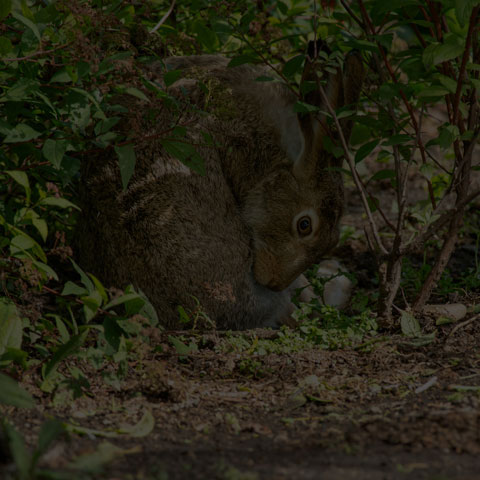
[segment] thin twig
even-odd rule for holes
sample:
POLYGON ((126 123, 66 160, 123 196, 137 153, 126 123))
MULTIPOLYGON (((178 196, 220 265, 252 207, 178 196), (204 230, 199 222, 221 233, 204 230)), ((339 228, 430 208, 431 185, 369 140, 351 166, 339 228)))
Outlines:
POLYGON ((403 255, 413 252, 427 240, 439 231, 459 210, 467 205, 477 197, 480 196, 480 188, 479 188, 467 196, 463 201, 456 205, 451 209, 445 212, 425 229, 420 230, 418 234, 411 242, 406 244, 400 249, 400 253, 403 255))
MULTIPOLYGON (((65 296, 58 291, 50 288, 45 285, 42 285, 42 289, 49 293, 50 293, 56 296, 63 297, 65 296)), ((109 312, 98 307, 97 312, 102 314, 112 316, 116 316, 111 312, 109 312)), ((74 297, 74 301, 78 304, 82 305, 83 307, 86 303, 80 299, 74 297)))
POLYGON ((171 14, 173 10, 176 3, 176 0, 173 0, 168 11, 166 13, 150 32, 151 34, 157 31, 160 27, 167 19, 171 14))
POLYGON ((473 10, 470 18, 469 25, 464 52, 463 52, 461 64, 458 75, 457 88, 455 94, 454 102, 453 107, 453 125, 457 124, 459 110, 460 96, 462 88, 466 67, 467 62, 470 55, 470 49, 472 40, 472 36, 473 30, 478 20, 478 15, 480 8, 480 6, 476 6, 473 10))
POLYGON ((456 325, 451 331, 447 337, 446 341, 448 341, 450 338, 452 336, 460 329, 477 320, 480 318, 480 314, 477 314, 469 319, 462 322, 456 325))
POLYGON ((365 30, 365 26, 361 19, 355 14, 345 0, 341 0, 341 3, 342 5, 350 16, 350 17, 354 19, 357 24, 363 29, 361 30, 365 30))
POLYGON ((318 85, 322 100, 327 108, 335 123, 339 135, 343 150, 351 171, 356 186, 360 194, 365 211, 366 211, 375 241, 382 254, 387 255, 388 251, 384 246, 379 235, 378 229, 368 204, 367 195, 359 178, 354 161, 350 153, 342 128, 334 110, 331 105, 324 90, 323 86, 318 85))
POLYGON ((285 84, 290 91, 295 94, 297 98, 301 99, 301 94, 293 88, 291 83, 287 77, 282 73, 280 69, 274 66, 261 51, 255 48, 255 47, 248 39, 243 33, 238 30, 235 24, 232 24, 229 20, 229 25, 241 36, 243 41, 253 50, 255 54, 259 56, 263 63, 276 73, 285 83, 285 84))
POLYGON ((39 56, 43 55, 47 55, 57 50, 64 48, 73 42, 68 42, 66 43, 58 46, 49 50, 44 50, 38 51, 23 57, 9 58, 6 57, 2 58, 2 61, 7 62, 22 61, 30 59, 39 56))
MULTIPOLYGON (((401 87, 397 77, 387 57, 385 50, 381 44, 374 38, 382 58, 384 64, 394 84, 400 86, 398 91, 410 117, 414 129, 417 135, 417 140, 423 164, 427 163, 426 162, 425 146, 424 146, 420 135, 418 135, 419 129, 417 121, 412 106, 401 87)), ((365 22, 369 27, 371 36, 375 37, 375 30, 366 10, 362 0, 358 0, 359 5, 365 22)), ((429 195, 433 208, 436 208, 436 204, 433 189, 431 182, 427 179, 427 184, 429 195)))

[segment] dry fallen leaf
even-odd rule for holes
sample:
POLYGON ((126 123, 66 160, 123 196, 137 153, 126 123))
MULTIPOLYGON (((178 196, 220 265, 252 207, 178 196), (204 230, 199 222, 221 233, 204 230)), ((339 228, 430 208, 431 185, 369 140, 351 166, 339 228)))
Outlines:
MULTIPOLYGON (((434 317, 437 319, 443 318, 448 319, 452 322, 456 322, 464 318, 467 313, 467 307, 463 304, 457 303, 452 304, 437 304, 425 305, 423 309, 423 313, 434 317)), ((447 321, 443 321, 439 323, 448 323, 447 321)))

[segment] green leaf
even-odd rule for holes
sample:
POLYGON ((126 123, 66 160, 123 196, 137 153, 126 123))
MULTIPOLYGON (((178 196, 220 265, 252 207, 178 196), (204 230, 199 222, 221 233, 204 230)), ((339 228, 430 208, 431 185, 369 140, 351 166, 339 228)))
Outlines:
POLYGON ((35 22, 35 18, 31 10, 28 6, 27 4, 27 0, 21 0, 21 9, 22 13, 25 17, 29 19, 33 22, 35 22))
POLYGON ((449 60, 453 59, 462 55, 464 48, 464 39, 459 36, 452 34, 445 35, 444 43, 434 43, 430 45, 424 50, 422 58, 425 67, 428 71, 433 66, 449 60))
POLYGON ((33 264, 37 267, 38 270, 44 273, 47 277, 47 278, 51 278, 54 279, 58 281, 58 276, 54 270, 49 266, 45 263, 32 259, 33 264))
POLYGON ((452 390, 455 390, 461 392, 476 392, 480 393, 480 386, 476 385, 452 385, 448 387, 452 390))
POLYGON ((457 321, 456 319, 443 316, 440 316, 436 319, 435 324, 437 326, 453 323, 457 321))
POLYGON ((73 259, 70 259, 71 262, 74 268, 80 276, 82 282, 86 288, 89 294, 91 294, 96 290, 94 285, 90 278, 87 275, 77 264, 73 259))
POLYGON ((13 457, 17 471, 18 480, 29 480, 32 478, 30 474, 31 463, 32 459, 26 447, 25 442, 23 437, 8 421, 4 420, 3 423, 3 430, 8 440, 9 449, 13 457))
POLYGON ((166 87, 168 87, 174 83, 180 78, 182 77, 182 71, 180 70, 171 70, 164 74, 164 77, 163 77, 166 87))
POLYGON ((48 234, 48 226, 46 221, 40 218, 34 217, 32 217, 31 221, 33 226, 37 229, 41 236, 43 241, 46 242, 46 241, 48 234))
POLYGON ((288 77, 295 75, 297 73, 301 73, 303 64, 305 57, 305 56, 301 54, 294 57, 287 61, 283 67, 282 71, 283 75, 287 76, 288 77))
MULTIPOLYGON (((15 247, 17 250, 15 251, 22 250, 28 250, 34 248, 35 244, 35 241, 30 237, 24 234, 22 234, 15 236, 11 241, 11 246, 15 247)), ((13 252, 14 254, 14 250, 10 250, 13 252)))
POLYGON ((427 345, 431 343, 435 340, 435 332, 433 332, 429 334, 421 334, 411 339, 408 343, 410 345, 414 347, 421 347, 427 345))
POLYGON ((20 408, 34 408, 34 402, 32 397, 29 393, 19 386, 17 382, 8 376, 0 373, 0 404, 11 405, 20 408))
POLYGON ((6 173, 12 178, 20 185, 24 188, 26 194, 27 204, 31 203, 30 202, 31 190, 28 177, 26 173, 24 171, 16 170, 8 170, 4 172, 6 173))
POLYGON ((62 342, 63 343, 67 343, 70 339, 71 337, 65 324, 61 317, 57 315, 52 315, 55 319, 56 325, 60 335, 62 342))
POLYGON ((184 359, 186 355, 188 355, 191 353, 198 351, 198 346, 193 342, 192 342, 188 345, 187 345, 175 336, 169 336, 168 338, 169 340, 175 348, 178 354, 180 359, 184 359))
POLYGON ((138 423, 132 426, 123 427, 119 431, 124 434, 128 435, 132 437, 139 438, 144 437, 150 434, 153 430, 155 423, 154 417, 149 410, 146 410, 138 423))
POLYGON ((27 142, 40 136, 42 134, 28 125, 29 124, 21 123, 15 126, 9 133, 4 140, 4 143, 8 143, 27 142))
POLYGON ((68 83, 72 82, 72 78, 66 68, 63 68, 54 73, 54 74, 51 78, 49 83, 68 83))
POLYGON ((218 38, 215 32, 209 28, 201 21, 197 19, 193 26, 193 30, 196 34, 198 39, 200 43, 204 45, 206 49, 210 52, 214 51, 217 46, 218 46, 219 42, 218 38))
POLYGON ((443 75, 438 75, 438 78, 441 84, 446 88, 447 88, 450 93, 455 93, 457 88, 457 81, 447 76, 443 75))
POLYGON ((456 138, 460 135, 458 127, 454 125, 447 124, 439 128, 439 133, 438 137, 429 141, 426 146, 439 145, 444 151, 451 147, 456 138))
POLYGON ((66 429, 70 432, 79 434, 99 437, 114 438, 129 436, 137 438, 144 437, 150 434, 153 430, 155 423, 154 417, 149 410, 146 410, 138 423, 134 425, 130 426, 121 427, 114 430, 100 430, 74 425, 67 424, 66 429))
POLYGON ((94 131, 95 129, 95 134, 98 135, 104 134, 108 132, 120 121, 120 117, 116 116, 112 116, 114 117, 110 117, 106 120, 100 120, 96 125, 94 131))
POLYGON ((100 294, 97 290, 95 290, 88 295, 81 297, 82 302, 90 309, 96 312, 103 302, 102 296, 100 294))
POLYGON ((8 365, 13 362, 20 366, 24 369, 27 369, 27 362, 28 354, 23 350, 11 347, 8 347, 6 351, 3 355, 0 355, 0 366, 8 365))
POLYGON ((339 120, 345 118, 347 118, 353 116, 356 112, 352 110, 343 110, 337 114, 337 119, 339 120))
POLYGON ((395 178, 396 175, 394 170, 389 169, 385 169, 377 172, 369 179, 369 182, 372 181, 387 179, 395 178))
POLYGON ((367 51, 378 52, 378 47, 376 43, 374 42, 369 41, 365 40, 358 40, 352 37, 345 41, 345 44, 354 48, 361 51, 367 51))
POLYGON ((480 90, 480 81, 479 79, 471 78, 470 77, 470 81, 476 90, 480 90))
POLYGON ((68 110, 68 120, 73 131, 83 134, 86 128, 92 120, 90 105, 87 98, 83 98, 72 89, 70 89, 67 98, 66 103, 68 110))
POLYGON ((479 4, 479 0, 455 0, 455 12, 458 22, 463 28, 469 21, 473 8, 479 4))
POLYGON ((359 163, 360 162, 370 154, 376 147, 379 143, 378 139, 366 143, 360 147, 357 151, 355 155, 355 163, 359 163))
MULTIPOLYGON (((85 477, 85 473, 97 473, 104 469, 107 464, 116 461, 118 462, 122 456, 130 454, 138 453, 139 449, 135 447, 128 449, 123 449, 105 441, 106 442, 100 443, 94 452, 81 455, 68 465, 69 469, 77 470, 81 472, 82 476, 85 477)), ((72 431, 80 431, 80 428, 72 428, 72 431)), ((95 435, 99 435, 96 432, 95 435)))
POLYGON ((84 288, 71 281, 67 281, 65 284, 63 289, 61 293, 62 296, 69 295, 73 295, 78 296, 85 295, 88 291, 84 288))
POLYGON ((108 302, 108 296, 104 287, 97 277, 90 273, 88 275, 91 279, 94 284, 96 290, 100 295, 102 299, 103 304, 108 302))
POLYGON ((40 458, 40 457, 46 453, 51 445, 65 430, 64 425, 62 422, 56 419, 50 419, 43 423, 40 431, 36 448, 33 456, 32 463, 35 464, 40 458))
POLYGON ((0 356, 5 352, 7 348, 13 348, 20 349, 22 343, 23 327, 22 320, 19 315, 15 304, 5 298, 0 298, 0 356))
POLYGON ((134 172, 136 160, 135 152, 133 144, 129 144, 121 147, 115 146, 114 148, 116 153, 117 153, 123 189, 126 190, 130 179, 134 172))
MULTIPOLYGON (((157 313, 155 309, 148 299, 146 295, 139 289, 139 294, 143 300, 144 304, 140 310, 140 314, 149 320, 151 326, 157 326, 159 321, 157 313)), ((160 328, 162 327, 157 327, 160 328)))
POLYGON ((260 82, 271 82, 276 80, 272 77, 268 76, 262 76, 264 75, 257 77, 256 76, 255 81, 260 82))
POLYGON ((412 141, 412 137, 411 135, 403 134, 396 134, 398 135, 393 135, 383 142, 382 143, 383 146, 389 146, 400 145, 411 142, 412 141))
POLYGON ((126 93, 142 100, 147 101, 145 102, 150 102, 149 98, 141 91, 139 89, 132 87, 130 87, 125 89, 125 93, 126 93))
MULTIPOLYGON (((103 120, 107 120, 107 118, 100 105, 93 95, 90 93, 82 89, 76 88, 71 88, 71 91, 76 92, 82 95, 91 102, 96 107, 97 111, 96 116, 103 120)), ((130 56, 130 53, 128 53, 127 56, 130 56)), ((90 109, 87 110, 90 111, 90 109)))
POLYGON ((56 370, 62 361, 79 350, 84 343, 88 333, 88 331, 86 330, 80 334, 74 336, 66 343, 61 346, 54 354, 51 359, 46 365, 43 372, 43 377, 46 381, 56 370))
POLYGON ((32 93, 37 93, 39 89, 39 82, 28 78, 21 78, 15 83, 14 83, 0 99, 0 102, 15 101, 20 101, 28 99, 32 93))
POLYGON ((73 208, 79 210, 81 209, 79 207, 68 200, 64 198, 60 197, 44 197, 39 203, 39 204, 53 206, 61 208, 73 208))
POLYGON ((239 66, 245 64, 252 64, 258 61, 257 57, 247 54, 242 54, 231 59, 227 66, 228 68, 239 66))
POLYGON ((200 155, 197 152, 193 145, 186 142, 178 141, 174 139, 163 139, 161 142, 167 153, 181 161, 184 164, 201 175, 205 174, 204 162, 200 155))
POLYGON ((46 159, 49 161, 58 169, 60 168, 62 160, 67 148, 68 144, 67 140, 61 140, 47 139, 43 145, 42 152, 46 159))
POLYGON ((422 99, 424 98, 428 99, 430 98, 441 97, 449 93, 449 89, 442 86, 431 86, 427 88, 426 88, 418 93, 418 98, 422 99))
POLYGON ((369 196, 367 199, 368 204, 370 209, 372 213, 378 210, 380 203, 379 199, 376 197, 369 196))
POLYGON ((421 330, 420 325, 417 319, 410 313, 406 311, 402 310, 401 313, 401 326, 402 332, 405 336, 414 337, 421 337, 421 330))
MULTIPOLYGON (((13 48, 13 46, 9 38, 8 37, 0 36, 0 56, 4 57, 8 56, 6 55, 11 52, 13 48)), ((0 5, 0 10, 1 8, 1 3, 0 5)))
POLYGON ((102 294, 95 289, 88 295, 80 297, 84 305, 84 309, 83 307, 86 322, 88 323, 93 318, 94 318, 97 313, 103 302, 102 294))
POLYGON ((389 11, 396 10, 403 8, 410 5, 417 5, 419 0, 389 0, 387 3, 383 0, 376 0, 373 6, 376 14, 380 13, 383 14, 389 11))
POLYGON ((243 31, 246 32, 248 31, 250 24, 255 18, 255 11, 253 8, 249 8, 243 15, 240 20, 240 26, 243 27, 243 31))
POLYGON ((40 33, 36 24, 31 21, 31 20, 16 12, 13 12, 12 15, 13 17, 22 23, 26 26, 31 29, 31 30, 40 43, 41 41, 41 37, 40 33))
MULTIPOLYGON (((20 252, 24 252, 30 250, 41 260, 44 262, 48 262, 45 253, 39 244, 32 238, 21 230, 15 227, 11 227, 12 230, 18 234, 11 240, 10 247, 10 251, 12 255, 16 255, 20 252)), ((19 255, 18 258, 22 258, 19 255)))
POLYGON ((319 107, 301 101, 297 101, 294 105, 294 111, 297 113, 311 113, 319 111, 319 107))
POLYGON ((7 17, 10 13, 12 8, 12 4, 11 0, 2 0, 0 3, 0 21, 7 17))
POLYGON ((140 298, 143 301, 142 297, 137 293, 129 293, 121 296, 113 300, 106 305, 104 307, 105 310, 109 310, 109 309, 119 305, 121 305, 129 301, 140 298))
POLYGON ((120 342, 121 336, 125 334, 124 330, 120 327, 116 319, 112 317, 107 316, 103 323, 104 333, 105 339, 115 351, 118 351, 120 346, 120 342))

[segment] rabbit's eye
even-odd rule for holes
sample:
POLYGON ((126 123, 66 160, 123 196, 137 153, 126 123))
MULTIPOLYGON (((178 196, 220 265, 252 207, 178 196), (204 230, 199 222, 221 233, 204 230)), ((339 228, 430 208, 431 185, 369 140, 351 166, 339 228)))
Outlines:
POLYGON ((306 216, 304 216, 299 219, 297 223, 297 229, 300 235, 304 236, 309 235, 312 231, 312 223, 310 217, 306 216))

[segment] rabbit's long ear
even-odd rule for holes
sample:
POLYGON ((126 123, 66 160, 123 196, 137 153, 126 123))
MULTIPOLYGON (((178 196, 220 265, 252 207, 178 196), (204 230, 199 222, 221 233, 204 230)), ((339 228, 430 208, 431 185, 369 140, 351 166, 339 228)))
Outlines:
MULTIPOLYGON (((320 92, 320 86, 322 85, 329 105, 335 110, 343 106, 351 104, 354 110, 359 97, 364 77, 364 71, 361 56, 356 52, 349 53, 345 59, 343 74, 340 67, 325 69, 321 79, 318 72, 318 64, 315 60, 321 51, 329 53, 328 47, 320 41, 310 42, 305 66, 302 78, 302 85, 307 86, 307 92, 304 96, 305 102, 318 108, 318 112, 305 114, 299 113, 299 123, 306 143, 302 157, 295 166, 296 171, 310 172, 316 168, 318 162, 328 162, 330 155, 321 154, 325 137, 329 136, 335 141, 336 136, 328 127, 326 113, 328 109, 320 92), (321 80, 326 79, 326 84, 321 80)), ((347 141, 350 135, 353 123, 345 118, 341 123, 342 129, 347 141)))

